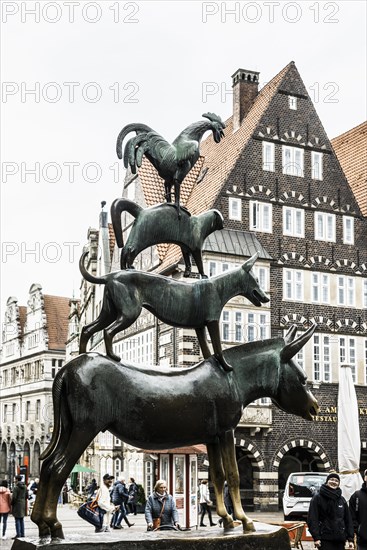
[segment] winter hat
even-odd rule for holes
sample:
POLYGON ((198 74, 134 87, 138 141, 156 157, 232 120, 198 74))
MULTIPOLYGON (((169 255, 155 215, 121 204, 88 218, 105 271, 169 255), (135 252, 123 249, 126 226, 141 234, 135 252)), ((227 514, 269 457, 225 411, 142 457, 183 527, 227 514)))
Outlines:
POLYGON ((340 483, 340 478, 338 474, 335 472, 333 472, 329 474, 326 479, 326 483, 330 480, 328 479, 336 478, 340 483))

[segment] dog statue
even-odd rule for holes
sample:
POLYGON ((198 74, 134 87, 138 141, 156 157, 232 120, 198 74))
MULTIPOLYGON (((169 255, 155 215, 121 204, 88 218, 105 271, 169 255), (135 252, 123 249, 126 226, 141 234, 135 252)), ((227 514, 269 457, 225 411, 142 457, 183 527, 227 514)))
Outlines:
POLYGON ((170 203, 165 203, 144 209, 131 200, 124 198, 120 198, 113 201, 111 208, 111 218, 118 247, 122 248, 120 264, 121 269, 132 268, 134 260, 141 251, 151 246, 161 243, 177 243, 181 248, 185 263, 184 277, 189 277, 191 272, 190 251, 195 260, 199 273, 204 277, 202 257, 202 247, 205 240, 213 231, 223 229, 223 218, 219 210, 210 210, 197 216, 192 216, 183 209, 181 218, 177 221, 177 215, 170 203), (121 219, 121 214, 125 211, 132 215, 135 219, 125 245, 123 241, 121 219))
POLYGON ((172 326, 195 329, 204 358, 210 357, 211 353, 206 339, 205 328, 207 328, 212 342, 215 356, 225 371, 233 370, 223 356, 220 337, 219 320, 223 307, 233 297, 239 295, 245 296, 257 307, 269 301, 269 296, 260 288, 258 280, 250 270, 257 259, 258 252, 249 259, 239 268, 208 279, 197 280, 190 284, 160 275, 131 270, 113 272, 101 277, 92 276, 85 268, 84 261, 89 252, 84 252, 80 260, 79 265, 82 276, 92 284, 106 284, 101 311, 97 319, 83 327, 80 339, 79 353, 86 353, 87 344, 92 335, 103 329, 107 356, 119 362, 121 358, 113 353, 113 337, 133 324, 139 316, 143 307, 147 309, 163 322, 172 326))

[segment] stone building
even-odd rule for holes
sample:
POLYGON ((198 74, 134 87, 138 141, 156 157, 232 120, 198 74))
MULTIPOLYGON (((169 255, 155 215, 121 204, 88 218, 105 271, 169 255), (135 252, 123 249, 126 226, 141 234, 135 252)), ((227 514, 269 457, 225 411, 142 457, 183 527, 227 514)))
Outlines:
MULTIPOLYGON (((220 324, 223 346, 281 335, 294 323, 302 331, 314 322, 318 324, 315 334, 298 356, 307 373, 312 390, 321 403, 321 412, 312 424, 284 414, 264 399, 247 407, 236 431, 236 449, 241 478, 241 491, 246 508, 276 508, 288 474, 293 471, 337 469, 337 398, 339 369, 342 364, 351 364, 360 408, 361 448, 361 466, 367 468, 367 391, 367 262, 366 163, 360 138, 353 133, 353 145, 342 148, 343 139, 338 138, 331 144, 295 65, 292 61, 259 91, 259 72, 240 69, 233 74, 233 115, 226 121, 225 138, 217 145, 210 135, 202 144, 200 158, 181 186, 181 202, 193 215, 215 207, 224 215, 224 230, 209 236, 203 248, 204 269, 209 276, 227 271, 241 264, 256 250, 261 253, 255 267, 263 287, 270 294, 271 303, 257 309, 243 298, 234 298, 224 309, 220 324), (347 157, 358 155, 358 169, 347 157), (348 161, 354 168, 348 171, 348 161)), ((194 332, 164 325, 144 310, 137 322, 122 334, 115 337, 114 350, 126 360, 173 366, 188 366, 200 360, 200 352, 194 332)), ((122 194, 145 207, 164 201, 163 181, 145 158, 138 174, 127 173, 122 194)), ((180 249, 173 245, 159 245, 142 253, 135 262, 137 269, 151 270, 177 278, 183 277, 184 265, 180 249)), ((133 218, 125 212, 122 217, 124 240, 126 240, 133 218)), ((118 269, 118 251, 114 250, 111 262, 112 269, 118 269)))
POLYGON ((9 297, 6 306, 3 330, 0 360, 0 411, 1 417, 0 440, 0 478, 12 478, 20 465, 28 465, 29 476, 33 478, 39 476, 39 457, 50 439, 53 423, 53 413, 51 389, 56 374, 65 362, 65 344, 68 330, 69 298, 48 295, 43 293, 41 285, 31 284, 27 306, 19 305, 16 297, 9 297))

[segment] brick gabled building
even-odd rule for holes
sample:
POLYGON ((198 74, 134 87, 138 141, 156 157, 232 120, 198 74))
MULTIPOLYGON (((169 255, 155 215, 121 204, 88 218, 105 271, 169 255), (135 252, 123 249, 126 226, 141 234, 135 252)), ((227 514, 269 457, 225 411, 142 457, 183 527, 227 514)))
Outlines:
POLYGON ((37 477, 39 473, 39 457, 50 439, 53 422, 52 389, 53 380, 57 372, 65 362, 65 345, 68 330, 69 298, 44 294, 40 284, 31 284, 27 306, 20 306, 15 297, 10 297, 7 302, 4 319, 0 360, 0 411, 1 417, 0 440, 0 478, 8 478, 12 484, 16 468, 21 464, 27 464, 30 477, 37 477))
MULTIPOLYGON (((201 144, 201 156, 181 187, 181 202, 194 215, 211 208, 218 208, 224 216, 224 230, 210 236, 203 248, 204 268, 210 276, 240 265, 255 249, 261 252, 256 266, 262 285, 271 295, 270 307, 255 308, 243 298, 232 299, 224 309, 221 321, 223 346, 233 346, 237 342, 279 336, 292 324, 297 324, 301 332, 314 321, 318 325, 314 336, 297 357, 307 372, 313 391, 320 401, 321 411, 313 424, 285 414, 264 401, 247 407, 236 433, 236 441, 242 493, 246 506, 260 508, 276 507, 288 474, 293 471, 337 468, 337 386, 340 364, 352 365, 360 409, 360 421, 362 445, 361 462, 363 468, 367 468, 367 313, 367 219, 364 203, 365 179, 357 192, 349 183, 319 118, 295 65, 292 61, 259 91, 259 72, 240 69, 233 74, 233 115, 226 121, 225 138, 217 145, 211 135, 201 144)), ((115 339, 114 349, 127 360, 184 367, 200 360, 200 351, 193 331, 167 327, 146 311, 129 330, 115 339)), ((137 175, 127 174, 122 194, 146 207, 163 201, 163 181, 145 158, 137 175)), ((173 245, 160 245, 142 253, 135 263, 137 269, 152 270, 181 279, 184 267, 180 249, 173 245)), ((133 219, 129 214, 123 214, 125 241, 133 219)), ((118 269, 118 255, 115 249, 112 266, 118 269)), ((358 136, 352 149, 361 147, 358 136)))

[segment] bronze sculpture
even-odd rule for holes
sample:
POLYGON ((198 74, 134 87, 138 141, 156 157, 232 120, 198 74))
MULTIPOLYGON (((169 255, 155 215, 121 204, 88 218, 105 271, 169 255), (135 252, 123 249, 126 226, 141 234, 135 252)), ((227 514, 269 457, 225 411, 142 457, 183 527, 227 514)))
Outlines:
POLYGON ((134 123, 125 126, 121 131, 117 139, 116 148, 118 158, 122 160, 122 143, 125 137, 131 132, 136 132, 136 137, 130 139, 125 146, 124 155, 124 164, 126 169, 129 165, 133 174, 141 165, 144 154, 155 168, 160 176, 164 181, 166 201, 171 203, 171 190, 174 186, 175 198, 175 205, 180 218, 180 188, 181 184, 200 156, 199 145, 205 132, 212 131, 215 142, 219 143, 223 136, 225 125, 219 116, 213 113, 206 113, 202 115, 209 121, 200 121, 192 124, 182 131, 171 144, 146 124, 134 123))
POLYGON ((121 269, 132 268, 134 260, 141 251, 153 245, 161 243, 173 243, 180 244, 185 263, 184 277, 189 277, 191 272, 190 252, 194 257, 198 270, 202 277, 205 277, 202 259, 202 247, 206 237, 215 231, 223 228, 223 218, 218 210, 210 210, 197 216, 191 216, 187 211, 183 211, 179 224, 174 218, 175 214, 167 204, 162 204, 144 209, 134 202, 126 198, 118 198, 111 204, 111 218, 118 247, 122 248, 121 255, 121 269), (121 215, 125 210, 135 218, 125 245, 123 241, 121 221, 121 215))
POLYGON ((233 431, 241 418, 243 407, 259 397, 270 397, 279 408, 308 420, 317 414, 318 404, 306 384, 307 375, 294 358, 316 330, 314 324, 301 336, 296 338, 297 327, 293 326, 284 337, 235 346, 223 352, 234 371, 227 375, 221 370, 212 368, 213 358, 208 359, 191 368, 173 369, 153 366, 141 367, 125 363, 123 370, 115 361, 95 353, 83 354, 70 361, 57 373, 53 386, 54 426, 51 442, 41 456, 42 464, 38 494, 32 513, 32 520, 38 525, 39 535, 63 538, 63 530, 56 513, 58 497, 65 481, 82 453, 100 431, 108 430, 118 438, 138 448, 161 449, 206 442, 209 456, 211 478, 214 484, 217 501, 217 513, 223 518, 224 528, 234 528, 233 519, 226 511, 223 499, 223 489, 225 478, 228 483, 236 517, 242 522, 244 533, 253 530, 253 524, 242 509, 239 490, 239 475, 235 456, 233 431), (121 400, 122 391, 126 398, 121 400))
POLYGON ((197 280, 191 284, 160 275, 132 270, 113 272, 101 277, 92 276, 84 267, 84 259, 89 254, 85 251, 80 260, 80 271, 85 279, 94 284, 105 284, 105 290, 101 310, 97 319, 82 328, 79 353, 87 352, 87 344, 92 335, 100 330, 104 330, 104 339, 107 356, 119 361, 120 357, 113 353, 112 345, 114 336, 132 325, 139 316, 144 306, 162 321, 170 325, 195 329, 204 358, 210 357, 210 353, 204 328, 208 329, 216 358, 225 371, 232 370, 223 355, 219 326, 220 315, 225 304, 232 298, 239 295, 245 296, 254 305, 258 307, 269 301, 268 295, 260 288, 258 280, 253 274, 251 269, 257 258, 257 253, 240 267, 208 279, 197 280))

